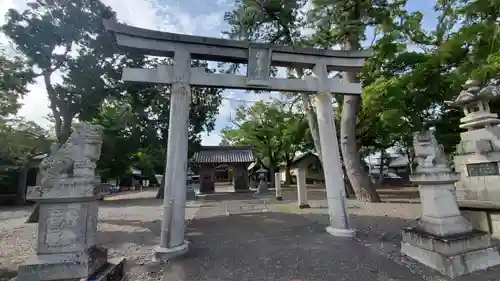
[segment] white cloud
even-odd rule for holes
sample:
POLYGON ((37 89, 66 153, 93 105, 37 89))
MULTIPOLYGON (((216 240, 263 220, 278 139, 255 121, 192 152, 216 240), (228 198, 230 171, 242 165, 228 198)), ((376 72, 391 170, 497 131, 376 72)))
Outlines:
POLYGON ((219 113, 216 124, 216 128, 215 132, 207 133, 206 132, 202 133, 202 145, 218 145, 221 140, 220 130, 227 126, 231 124, 231 119, 234 118, 234 115, 237 108, 242 105, 249 106, 260 100, 269 101, 273 99, 282 98, 281 94, 277 92, 268 92, 258 93, 248 92, 240 90, 234 90, 232 91, 227 91, 222 94, 223 98, 221 105, 219 109, 219 113))
POLYGON ((41 77, 39 77, 35 84, 29 86, 28 88, 30 92, 23 98, 21 102, 24 106, 18 111, 18 115, 22 116, 28 120, 35 121, 39 125, 47 129, 51 127, 52 123, 45 118, 46 116, 52 112, 49 107, 49 102, 47 94, 41 77))
POLYGON ((233 2, 230 0, 216 0, 216 4, 220 6, 227 5, 231 4, 233 2))
MULTIPOLYGON (((311 9, 312 11, 313 5, 312 0, 308 0, 304 6, 299 10, 299 13, 303 16, 307 16, 307 14, 311 9)), ((309 26, 307 27, 303 27, 301 31, 302 35, 306 36, 310 36, 314 34, 315 31, 313 27, 309 26)))
MULTIPOLYGON (((105 4, 110 6, 117 14, 118 19, 127 24, 149 29, 154 29, 171 32, 191 34, 194 34, 197 29, 207 31, 218 28, 223 20, 223 15, 221 12, 211 13, 195 17, 192 17, 188 12, 189 5, 184 5, 185 10, 180 6, 180 2, 169 4, 161 3, 166 1, 156 0, 102 0, 105 4)), ((19 110, 19 115, 36 122, 44 127, 49 128, 51 124, 44 118, 51 112, 47 95, 42 79, 37 79, 35 84, 29 86, 30 92, 22 99, 23 107, 19 110)), ((9 8, 14 8, 20 10, 26 7, 27 0, 0 0, 0 24, 4 24, 4 16, 9 8)), ((0 44, 6 45, 7 41, 5 37, 0 37, 0 44)), ((59 80, 61 75, 54 75, 54 80, 59 80)))
POLYGON ((202 140, 201 144, 204 146, 214 146, 219 145, 221 140, 221 136, 220 134, 215 132, 209 133, 204 132, 203 134, 202 132, 202 140))
POLYGON ((242 105, 249 106, 253 105, 255 102, 260 100, 269 101, 273 99, 280 98, 281 94, 277 92, 266 92, 260 93, 248 92, 240 90, 236 90, 223 93, 223 99, 220 106, 218 120, 225 122, 230 121, 231 118, 234 118, 234 113, 237 108, 242 105))
POLYGON ((203 23, 202 26, 203 30, 208 31, 216 29, 218 29, 223 22, 224 14, 219 12, 215 12, 215 13, 208 14, 201 17, 200 21, 203 23))

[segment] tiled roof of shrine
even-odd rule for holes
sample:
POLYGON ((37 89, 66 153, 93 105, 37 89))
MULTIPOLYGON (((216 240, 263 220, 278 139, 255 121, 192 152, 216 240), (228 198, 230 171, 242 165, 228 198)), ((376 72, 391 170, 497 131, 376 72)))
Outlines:
POLYGON ((191 161, 195 163, 202 164, 204 163, 209 164, 236 163, 250 163, 255 160, 253 154, 251 146, 202 146, 201 150, 193 155, 191 161))

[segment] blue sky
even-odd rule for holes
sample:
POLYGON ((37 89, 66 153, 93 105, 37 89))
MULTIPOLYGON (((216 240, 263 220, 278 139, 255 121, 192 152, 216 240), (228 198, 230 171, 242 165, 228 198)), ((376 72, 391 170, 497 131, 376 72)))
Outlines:
MULTIPOLYGON (((233 0, 103 0, 103 2, 112 7, 117 13, 119 20, 128 24, 140 27, 179 33, 184 33, 203 36, 220 37, 222 31, 227 30, 228 26, 223 19, 224 13, 231 10, 234 2, 233 0)), ((207 135, 203 133, 203 145, 217 145, 220 140, 219 131, 229 124, 229 120, 236 107, 243 103, 247 104, 260 99, 269 99, 276 94, 255 94, 242 91, 232 91, 228 90, 223 93, 224 97, 216 123, 216 130, 207 135)), ((50 111, 48 107, 48 102, 42 81, 30 86, 30 92, 23 100, 24 105, 19 114, 46 127, 51 126, 44 118, 50 111)), ((433 8, 435 1, 431 0, 408 0, 407 8, 411 11, 421 11, 424 15, 424 25, 428 30, 435 26, 436 20, 433 8)), ((0 0, 0 15, 4 15, 8 8, 23 9, 28 1, 24 0, 0 0)), ((2 16, 0 24, 4 21, 2 16)))

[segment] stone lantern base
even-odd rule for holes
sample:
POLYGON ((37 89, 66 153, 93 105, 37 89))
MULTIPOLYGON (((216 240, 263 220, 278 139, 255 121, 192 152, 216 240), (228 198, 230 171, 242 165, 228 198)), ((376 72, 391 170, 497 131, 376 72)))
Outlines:
POLYGON ((452 278, 488 268, 500 264, 500 257, 496 249, 492 244, 490 234, 473 229, 471 223, 461 215, 456 202, 453 183, 457 181, 458 175, 447 168, 434 167, 430 170, 420 169, 422 171, 411 176, 411 180, 419 185, 419 191, 422 202, 422 216, 402 231, 402 241, 401 252, 406 255, 452 278))
POLYGON ((436 236, 422 231, 415 227, 410 226, 402 231, 402 239, 401 252, 406 255, 452 278, 462 275, 485 269, 500 264, 500 257, 495 247, 492 245, 490 236, 485 233, 478 231, 472 231, 465 234, 461 234, 445 236, 436 236))

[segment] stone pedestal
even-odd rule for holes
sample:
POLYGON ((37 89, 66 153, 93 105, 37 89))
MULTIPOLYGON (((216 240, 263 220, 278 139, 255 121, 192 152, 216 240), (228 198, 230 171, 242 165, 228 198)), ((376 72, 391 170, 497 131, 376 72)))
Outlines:
POLYGON ((456 194, 458 201, 463 201, 477 203, 487 203, 485 204, 495 203, 500 201, 500 140, 500 127, 494 126, 495 127, 477 129, 460 133, 461 142, 457 146, 457 151, 454 158, 455 166, 455 171, 461 174, 460 181, 456 183, 457 189, 456 194))
POLYGON ((268 193, 269 189, 269 183, 264 180, 260 180, 258 187, 258 192, 262 194, 264 193, 268 193))
POLYGON ((36 255, 30 258, 24 263, 19 266, 17 280, 22 281, 62 280, 66 281, 73 280, 79 280, 101 274, 105 270, 109 270, 121 280, 124 274, 122 260, 115 264, 109 264, 107 260, 107 250, 96 245, 96 238, 98 218, 98 198, 99 192, 94 180, 87 178, 67 178, 60 180, 51 188, 37 186, 28 188, 27 199, 40 203, 40 217, 38 225, 38 237, 36 251, 36 255))
POLYGON ((471 223, 464 218, 460 213, 454 193, 454 184, 459 178, 458 174, 452 172, 443 164, 442 166, 418 169, 417 173, 411 176, 411 180, 419 185, 419 189, 422 206, 422 217, 418 219, 410 226, 403 230, 402 234, 403 238, 401 252, 406 255, 453 278, 465 274, 500 264, 500 256, 492 244, 490 236, 483 232, 473 230, 471 223))
POLYGON ((274 178, 275 176, 275 185, 276 199, 277 201, 281 201, 283 200, 281 186, 281 178, 280 173, 275 173, 274 178))
POLYGON ((187 176, 186 191, 186 195, 185 199, 190 201, 192 200, 196 200, 196 194, 195 192, 193 176, 194 174, 190 168, 188 166, 187 176))
POLYGON ((185 240, 184 243, 178 246, 169 247, 165 247, 157 246, 153 249, 154 253, 154 261, 167 261, 172 259, 176 257, 182 256, 188 252, 189 248, 189 242, 185 240))
POLYGON ((298 206, 300 209, 309 208, 311 207, 308 203, 307 195, 306 174, 306 169, 302 168, 300 168, 296 170, 297 187, 298 199, 298 206))
POLYGON ((187 201, 196 200, 196 194, 194 189, 194 185, 193 183, 186 185, 186 199, 187 201))

